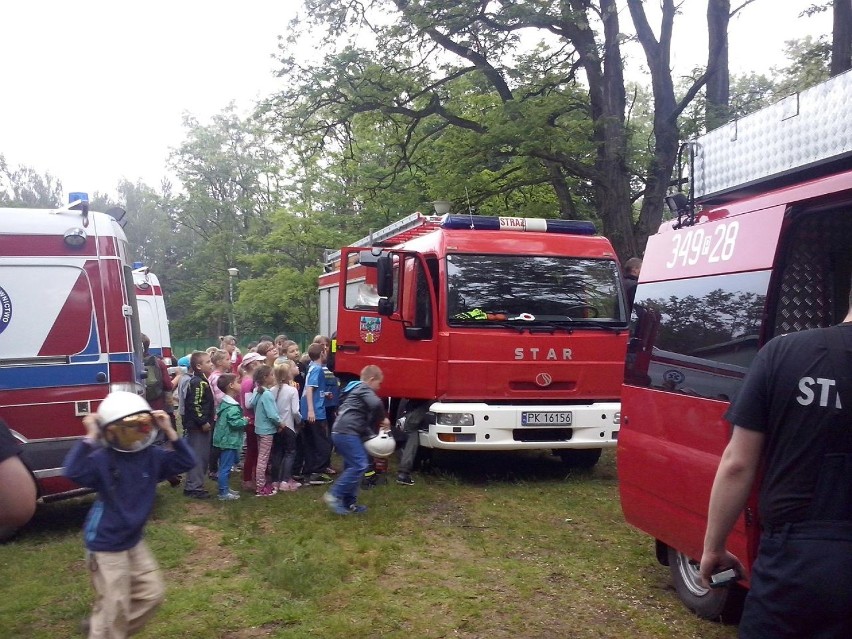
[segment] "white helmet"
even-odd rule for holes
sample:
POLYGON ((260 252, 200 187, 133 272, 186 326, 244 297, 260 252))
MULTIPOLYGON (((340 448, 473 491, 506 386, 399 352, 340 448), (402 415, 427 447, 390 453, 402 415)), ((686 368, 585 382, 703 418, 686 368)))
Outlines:
POLYGON ((384 431, 379 434, 372 437, 364 442, 365 449, 372 457, 386 458, 391 456, 395 450, 396 444, 394 439, 388 431, 384 431))
POLYGON ((150 406, 144 398, 134 393, 123 391, 113 391, 101 403, 96 413, 100 424, 101 433, 107 445, 120 452, 138 452, 150 446, 156 438, 157 432, 150 406))

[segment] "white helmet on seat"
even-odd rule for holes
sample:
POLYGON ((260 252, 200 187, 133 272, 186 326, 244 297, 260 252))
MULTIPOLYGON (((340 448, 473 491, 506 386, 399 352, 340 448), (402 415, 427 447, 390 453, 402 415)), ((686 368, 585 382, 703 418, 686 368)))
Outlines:
POLYGON ((388 431, 384 431, 379 434, 372 437, 363 443, 368 454, 374 457, 385 458, 390 457, 394 452, 396 445, 395 440, 388 431))
POLYGON ((145 399, 137 394, 125 391, 114 391, 107 396, 98 407, 96 414, 99 422, 102 435, 107 445, 120 452, 125 452, 129 453, 141 451, 153 443, 157 435, 157 430, 152 413, 152 409, 145 399))

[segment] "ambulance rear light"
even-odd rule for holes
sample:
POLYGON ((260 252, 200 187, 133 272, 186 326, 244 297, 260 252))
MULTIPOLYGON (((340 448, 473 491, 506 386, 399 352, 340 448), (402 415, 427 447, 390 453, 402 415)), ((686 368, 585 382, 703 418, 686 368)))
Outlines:
POLYGON ((109 391, 111 392, 120 391, 129 392, 142 395, 144 391, 144 387, 140 384, 133 382, 117 382, 109 384, 109 391))
POLYGON ((137 375, 135 367, 133 363, 129 361, 127 362, 111 362, 109 365, 109 378, 110 382, 109 386, 110 392, 115 391, 124 391, 139 394, 144 394, 144 384, 137 380, 137 375))
POLYGON ((491 230, 505 230, 557 233, 589 236, 596 234, 596 228, 593 222, 578 220, 566 220, 535 218, 507 217, 448 214, 443 219, 441 226, 446 229, 491 230))

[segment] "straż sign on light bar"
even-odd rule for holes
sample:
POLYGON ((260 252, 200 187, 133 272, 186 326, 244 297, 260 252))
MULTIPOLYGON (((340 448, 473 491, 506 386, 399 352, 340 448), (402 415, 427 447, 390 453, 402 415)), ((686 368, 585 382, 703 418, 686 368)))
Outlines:
POLYGON ((500 230, 535 231, 547 231, 547 222, 545 219, 537 218, 500 217, 499 217, 499 226, 500 230))

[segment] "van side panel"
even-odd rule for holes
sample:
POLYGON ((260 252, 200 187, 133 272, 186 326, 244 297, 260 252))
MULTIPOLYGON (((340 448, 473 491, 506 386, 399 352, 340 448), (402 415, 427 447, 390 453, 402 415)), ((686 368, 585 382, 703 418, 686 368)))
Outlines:
MULTIPOLYGON (((670 546, 696 558, 701 556, 710 491, 720 458, 730 436, 731 427, 723 418, 728 402, 708 400, 632 386, 623 386, 622 407, 629 407, 629 412, 623 412, 618 447, 619 486, 623 513, 628 522, 670 546)), ((741 558, 749 557, 749 533, 754 531, 740 517, 728 547, 741 558)))

